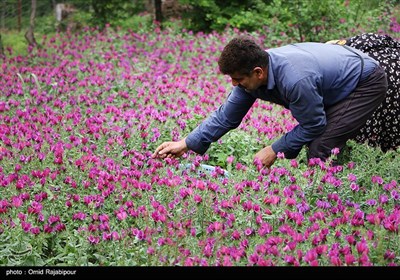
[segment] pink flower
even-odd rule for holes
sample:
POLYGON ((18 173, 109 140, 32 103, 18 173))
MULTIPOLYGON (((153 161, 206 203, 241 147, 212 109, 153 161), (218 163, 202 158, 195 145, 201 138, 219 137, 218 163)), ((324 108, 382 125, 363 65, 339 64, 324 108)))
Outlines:
POLYGON ((87 237, 89 238, 88 239, 89 243, 93 244, 94 245, 99 243, 100 239, 100 237, 91 235, 87 237))
POLYGON ((399 211, 395 211, 395 212, 388 215, 382 222, 383 225, 386 230, 393 232, 398 232, 400 223, 400 215, 399 211))
POLYGON ((32 227, 31 229, 30 227, 30 232, 35 235, 38 235, 40 232, 40 228, 38 227, 32 227))
POLYGON ((379 203, 382 204, 386 204, 389 200, 388 196, 384 194, 380 196, 379 199, 379 203))
POLYGON ((253 265, 257 263, 259 259, 259 256, 258 255, 254 253, 253 255, 252 253, 249 257, 249 259, 248 259, 250 264, 253 265))
POLYGON ((50 217, 49 215, 48 221, 51 225, 52 224, 60 221, 60 217, 58 216, 51 215, 50 217))
POLYGON ((246 236, 249 236, 253 234, 253 229, 249 228, 246 228, 244 232, 246 236))
POLYGON ((45 224, 43 228, 45 233, 50 233, 54 230, 53 229, 49 224, 45 224))
POLYGON ((353 235, 347 235, 345 238, 350 245, 355 245, 356 243, 356 241, 353 235))
POLYGON ((43 205, 38 202, 35 201, 34 200, 28 208, 28 213, 33 214, 38 214, 42 211, 43 207, 43 205))
POLYGON ((197 204, 202 202, 202 197, 200 195, 196 194, 193 196, 193 199, 197 204))
POLYGON ((240 242, 240 246, 243 248, 247 248, 249 244, 249 241, 246 239, 245 239, 240 242))
POLYGON ((20 164, 16 164, 14 169, 15 171, 16 172, 20 171, 22 168, 20 164))
POLYGON ((342 262, 340 258, 337 256, 331 256, 330 259, 332 265, 335 266, 342 266, 342 262))
POLYGON ((22 221, 26 221, 27 215, 23 213, 19 212, 17 216, 18 216, 18 218, 22 221))
POLYGON ((371 181, 373 182, 371 183, 376 183, 380 185, 384 184, 383 183, 383 179, 379 176, 372 176, 371 181))
POLYGON ((296 199, 295 199, 292 197, 288 197, 286 200, 285 204, 289 206, 295 205, 296 203, 296 199))
POLYGON ((355 263, 356 260, 354 256, 350 253, 349 253, 347 254, 346 254, 344 258, 345 258, 345 262, 347 265, 351 265, 355 263))
POLYGON ((363 254, 364 253, 368 254, 369 250, 368 246, 365 240, 363 240, 361 241, 356 244, 356 248, 359 255, 363 254))
POLYGON ((116 214, 117 219, 121 221, 126 219, 128 216, 126 212, 125 211, 121 211, 116 214))
POLYGON ((150 255, 154 255, 155 253, 155 249, 151 246, 149 246, 147 250, 147 254, 150 255))
POLYGON ((395 252, 393 252, 388 249, 388 251, 387 249, 384 255, 384 259, 387 260, 391 260, 395 258, 396 256, 395 252))
POLYGON ((258 172, 259 171, 263 168, 263 165, 260 159, 258 158, 254 158, 253 163, 256 167, 258 172))
POLYGON ((233 264, 229 256, 225 256, 223 257, 223 261, 222 265, 225 266, 229 267, 234 265, 233 264))
POLYGON ((118 232, 114 231, 111 233, 112 239, 113 240, 119 240, 121 238, 118 232))
POLYGON ((78 213, 73 214, 72 220, 81 220, 81 221, 85 219, 86 218, 86 214, 82 212, 78 212, 78 213))
POLYGON ((356 175, 355 175, 351 173, 349 174, 348 175, 348 180, 351 182, 353 182, 357 180, 357 179, 356 175))
POLYGON ((298 168, 298 163, 295 159, 291 159, 293 160, 290 160, 290 163, 291 167, 296 168, 298 168))
POLYGON ((272 232, 272 226, 270 224, 266 223, 262 223, 258 231, 258 234, 261 236, 263 236, 271 232, 272 232))
POLYGON ((109 221, 109 216, 106 214, 101 214, 100 216, 99 214, 99 219, 101 222, 105 222, 109 221))
POLYGON ((358 187, 360 186, 355 183, 351 183, 350 185, 350 189, 355 192, 358 192, 360 188, 358 187))
POLYGON ((105 241, 113 239, 111 238, 111 234, 107 232, 103 232, 102 235, 102 239, 105 241))
POLYGON ((231 236, 232 236, 232 239, 237 240, 238 240, 242 237, 241 236, 238 230, 234 230, 231 236))
POLYGON ((14 196, 12 199, 12 203, 11 203, 13 207, 17 208, 22 206, 23 202, 23 200, 18 196, 14 196))
POLYGON ((354 169, 355 165, 355 163, 353 162, 349 162, 347 165, 348 169, 354 169))
POLYGON ((26 232, 29 232, 32 226, 31 223, 25 222, 26 221, 21 221, 21 225, 22 229, 26 232))
POLYGON ((232 164, 235 158, 235 157, 231 155, 227 157, 227 162, 228 164, 232 164))

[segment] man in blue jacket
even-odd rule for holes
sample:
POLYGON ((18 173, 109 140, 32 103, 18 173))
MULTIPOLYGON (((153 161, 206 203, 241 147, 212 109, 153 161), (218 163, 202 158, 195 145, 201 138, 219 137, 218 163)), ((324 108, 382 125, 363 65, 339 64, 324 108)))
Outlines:
POLYGON ((332 149, 337 148, 341 151, 346 144, 347 140, 353 138, 384 99, 388 85, 384 69, 371 57, 353 48, 339 45, 319 43, 300 43, 264 50, 248 37, 240 36, 231 40, 224 48, 218 61, 219 68, 222 73, 230 76, 234 87, 223 104, 188 135, 179 141, 164 142, 154 150, 153 158, 179 157, 189 150, 203 155, 210 145, 232 129, 237 128, 257 98, 284 106, 290 110, 298 125, 285 134, 271 145, 264 147, 254 156, 267 168, 271 167, 280 151, 288 159, 296 158, 303 146, 308 146, 308 158, 319 158, 325 161, 331 154, 332 149))

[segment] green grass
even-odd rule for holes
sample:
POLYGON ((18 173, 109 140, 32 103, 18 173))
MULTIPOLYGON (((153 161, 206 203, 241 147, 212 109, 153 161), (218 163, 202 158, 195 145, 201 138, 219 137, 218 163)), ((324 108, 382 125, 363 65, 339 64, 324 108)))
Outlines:
POLYGON ((27 48, 28 44, 26 39, 25 38, 24 33, 27 31, 19 31, 21 32, 15 31, 9 31, 7 32, 3 32, 1 33, 1 37, 4 49, 7 55, 7 53, 6 49, 8 48, 12 48, 14 56, 15 55, 21 55, 23 56, 27 54, 27 48))

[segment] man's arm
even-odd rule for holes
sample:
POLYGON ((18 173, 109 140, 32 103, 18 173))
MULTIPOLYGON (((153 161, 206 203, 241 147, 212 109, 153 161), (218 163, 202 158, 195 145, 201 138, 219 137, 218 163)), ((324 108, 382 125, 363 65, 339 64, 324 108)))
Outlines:
POLYGON ((247 93, 242 89, 238 87, 234 87, 234 88, 223 105, 222 105, 188 135, 186 139, 187 147, 199 154, 204 154, 207 150, 212 142, 215 142, 229 131, 239 126, 242 120, 256 100, 257 99, 247 93))
POLYGON ((265 147, 258 152, 256 154, 254 158, 257 160, 259 160, 262 165, 268 168, 270 168, 273 164, 275 161, 277 157, 277 155, 274 151, 271 146, 266 146, 268 147, 265 147))
POLYGON ((207 150, 212 142, 216 141, 230 130, 239 126, 242 120, 256 100, 257 99, 248 94, 242 89, 235 87, 228 97, 224 104, 222 105, 207 118, 186 137, 179 141, 171 141, 165 142, 158 146, 152 156, 154 158, 164 158, 169 157, 176 158, 182 156, 186 151, 191 150, 199 154, 204 154, 207 150))
POLYGON ((188 149, 186 145, 185 138, 179 141, 171 141, 165 142, 158 146, 152 155, 152 158, 177 158, 183 155, 188 149))
POLYGON ((317 84, 318 82, 316 77, 306 77, 295 84, 293 88, 286 96, 289 101, 289 108, 293 117, 296 119, 299 124, 293 129, 272 144, 272 148, 275 153, 281 152, 285 154, 285 158, 295 158, 305 144, 313 140, 324 132, 327 123, 325 114, 322 94, 319 94, 317 84))

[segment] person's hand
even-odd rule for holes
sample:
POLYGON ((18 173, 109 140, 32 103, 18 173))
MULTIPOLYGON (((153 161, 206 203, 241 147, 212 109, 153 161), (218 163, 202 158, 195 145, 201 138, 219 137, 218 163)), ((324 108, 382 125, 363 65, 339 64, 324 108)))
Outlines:
POLYGON ((269 168, 272 166, 275 161, 277 157, 277 155, 273 150, 271 146, 267 146, 259 151, 260 152, 257 152, 254 158, 255 160, 259 160, 264 167, 269 168))
POLYGON ((185 139, 183 139, 179 141, 171 141, 165 142, 158 146, 152 155, 152 158, 163 158, 161 159, 168 158, 177 158, 183 155, 188 149, 186 144, 185 139))

